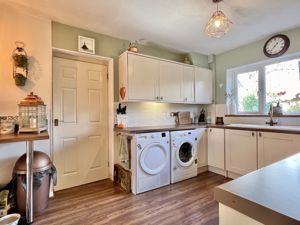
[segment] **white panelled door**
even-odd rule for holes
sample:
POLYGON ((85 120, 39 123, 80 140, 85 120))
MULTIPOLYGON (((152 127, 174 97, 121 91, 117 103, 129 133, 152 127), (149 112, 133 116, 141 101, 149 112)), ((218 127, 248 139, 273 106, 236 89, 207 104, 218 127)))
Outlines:
POLYGON ((58 176, 58 182, 55 190, 59 190, 84 184, 107 178, 108 176, 108 117, 107 110, 108 106, 107 97, 107 66, 53 57, 53 115, 54 121, 53 134, 54 163, 57 168, 58 176))

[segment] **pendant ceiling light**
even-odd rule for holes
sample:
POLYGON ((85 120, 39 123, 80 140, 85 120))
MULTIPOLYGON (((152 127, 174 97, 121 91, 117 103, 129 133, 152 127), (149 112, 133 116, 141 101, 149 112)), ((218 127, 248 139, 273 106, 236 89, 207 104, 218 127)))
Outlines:
POLYGON ((230 26, 232 23, 221 10, 218 9, 218 3, 222 1, 223 0, 212 0, 212 2, 217 4, 217 11, 215 11, 208 22, 206 26, 205 31, 209 37, 219 38, 221 37, 226 33, 227 33, 230 28, 230 26))

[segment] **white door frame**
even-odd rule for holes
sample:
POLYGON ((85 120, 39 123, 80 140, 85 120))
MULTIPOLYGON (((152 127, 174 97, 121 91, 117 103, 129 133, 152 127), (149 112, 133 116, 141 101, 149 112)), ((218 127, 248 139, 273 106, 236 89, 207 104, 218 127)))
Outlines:
MULTIPOLYGON (((109 140, 108 141, 108 145, 109 171, 108 177, 113 180, 114 160, 114 144, 113 140, 114 134, 113 128, 114 130, 114 79, 113 60, 112 58, 95 55, 91 55, 74 51, 67 50, 58 48, 52 48, 52 57, 59 57, 59 58, 75 60, 84 62, 93 63, 104 65, 108 66, 108 136, 109 140)), ((50 141, 51 145, 50 149, 52 161, 53 159, 53 121, 51 123, 50 130, 51 128, 50 141)), ((53 118, 53 106, 52 108, 50 122, 53 118)), ((52 88, 52 97, 53 95, 53 86, 52 88)), ((53 96, 52 98, 52 106, 53 104, 53 96)), ((53 76, 52 79, 53 81, 53 76)))

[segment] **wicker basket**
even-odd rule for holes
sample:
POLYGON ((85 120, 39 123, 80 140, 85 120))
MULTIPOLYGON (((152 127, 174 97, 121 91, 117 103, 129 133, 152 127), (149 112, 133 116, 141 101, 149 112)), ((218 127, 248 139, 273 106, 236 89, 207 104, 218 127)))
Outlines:
POLYGON ((119 164, 115 164, 114 167, 114 183, 120 187, 124 192, 129 193, 131 192, 131 171, 128 170, 124 168, 120 165, 119 164))

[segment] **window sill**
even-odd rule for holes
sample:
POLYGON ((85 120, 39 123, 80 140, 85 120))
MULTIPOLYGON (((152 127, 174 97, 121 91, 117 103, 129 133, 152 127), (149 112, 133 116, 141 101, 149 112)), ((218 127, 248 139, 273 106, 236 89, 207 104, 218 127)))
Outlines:
MULTIPOLYGON (((229 114, 225 115, 225 117, 269 117, 269 115, 265 114, 229 114)), ((293 114, 289 115, 275 115, 272 117, 293 117, 300 118, 300 114, 293 114)))

